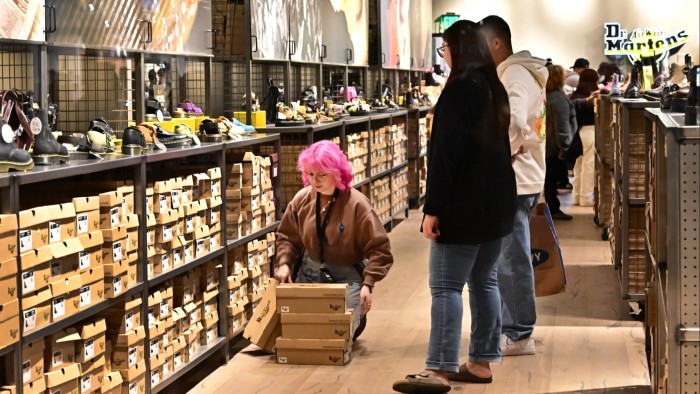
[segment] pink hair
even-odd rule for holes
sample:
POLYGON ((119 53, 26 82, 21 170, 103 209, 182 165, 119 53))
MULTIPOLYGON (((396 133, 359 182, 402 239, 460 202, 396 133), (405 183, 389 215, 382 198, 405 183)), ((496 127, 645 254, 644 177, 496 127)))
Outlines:
POLYGON ((323 140, 310 145, 307 149, 300 153, 298 161, 298 168, 302 174, 302 180, 307 187, 310 183, 307 173, 310 171, 316 171, 328 174, 334 176, 336 187, 342 191, 348 190, 351 186, 352 174, 350 165, 345 155, 335 143, 323 140))

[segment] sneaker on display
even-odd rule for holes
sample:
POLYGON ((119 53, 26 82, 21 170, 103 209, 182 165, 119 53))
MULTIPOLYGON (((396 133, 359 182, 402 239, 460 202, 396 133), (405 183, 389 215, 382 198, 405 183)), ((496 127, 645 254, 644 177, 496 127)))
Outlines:
POLYGON ((504 334, 502 334, 501 339, 501 344, 502 356, 535 355, 535 343, 534 338, 530 337, 517 341, 512 340, 504 334))

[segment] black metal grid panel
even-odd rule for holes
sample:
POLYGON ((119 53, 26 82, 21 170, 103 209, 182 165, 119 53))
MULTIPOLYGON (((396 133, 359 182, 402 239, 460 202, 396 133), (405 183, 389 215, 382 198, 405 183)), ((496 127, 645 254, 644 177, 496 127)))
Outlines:
POLYGON ((312 86, 316 86, 317 95, 317 99, 320 99, 319 94, 320 92, 317 84, 319 72, 319 67, 316 65, 309 65, 293 63, 291 67, 290 84, 291 85, 288 91, 288 96, 291 101, 298 101, 302 91, 307 88, 312 86))
POLYGON ((409 71, 403 70, 399 70, 398 73, 398 90, 395 90, 395 93, 400 95, 402 93, 406 92, 410 83, 411 79, 410 80, 411 72, 409 71))
POLYGON ((201 109, 206 115, 209 112, 207 107, 206 96, 207 91, 206 88, 205 61, 198 59, 188 59, 185 63, 185 81, 186 79, 185 93, 188 99, 201 109))
POLYGON ((366 68, 358 68, 348 67, 348 86, 353 86, 353 83, 357 88, 357 93, 359 94, 361 90, 366 92, 365 81, 365 74, 366 68))
POLYGON ((275 86, 281 87, 285 88, 284 94, 286 98, 288 94, 287 87, 283 86, 285 78, 285 65, 281 63, 273 63, 257 62, 252 64, 251 71, 251 91, 256 94, 261 110, 265 110, 265 106, 261 103, 267 98, 269 89, 268 80, 272 79, 275 86))
POLYGON ((344 87, 345 67, 341 67, 323 66, 323 75, 322 84, 324 89, 329 89, 331 96, 332 100, 336 103, 344 103, 344 96, 340 94, 340 89, 344 87))
POLYGON ((234 55, 243 56, 245 52, 244 40, 251 38, 245 32, 245 5, 243 0, 212 0, 212 27, 215 31, 215 39, 216 45, 214 49, 215 56, 221 56, 234 55))
POLYGON ((125 129, 129 123, 135 120, 134 74, 135 60, 131 58, 65 54, 57 54, 57 70, 52 70, 52 77, 49 81, 49 90, 59 106, 60 112, 58 129, 65 132, 84 132, 88 128, 90 120, 100 117, 104 117, 114 130, 125 129))
POLYGON ((164 106, 167 111, 171 113, 180 101, 179 92, 179 74, 177 71, 177 59, 172 57, 166 56, 159 57, 155 56, 150 56, 146 58, 144 65, 144 79, 146 86, 145 94, 148 96, 152 85, 153 87, 153 92, 158 100, 163 100, 164 106), (149 78, 149 74, 152 70, 156 73, 155 82, 151 82, 149 78), (166 74, 163 76, 156 75, 160 70, 161 74, 164 70, 166 74))
MULTIPOLYGON (((0 90, 6 90, 17 89, 23 91, 34 90, 34 79, 33 74, 34 58, 33 54, 28 46, 24 45, 6 44, 2 43, 0 46, 0 90)), ((35 97, 36 101, 39 98, 35 97)))
POLYGON ((368 98, 378 98, 381 94, 381 86, 383 81, 379 81, 380 70, 377 68, 368 68, 367 71, 367 86, 364 87, 365 96, 368 98))
POLYGON ((295 195, 303 186, 301 175, 297 168, 297 161, 300 153, 308 147, 308 134, 303 133, 297 134, 283 134, 281 140, 280 167, 280 173, 281 193, 280 198, 281 206, 284 207, 292 200, 295 195))

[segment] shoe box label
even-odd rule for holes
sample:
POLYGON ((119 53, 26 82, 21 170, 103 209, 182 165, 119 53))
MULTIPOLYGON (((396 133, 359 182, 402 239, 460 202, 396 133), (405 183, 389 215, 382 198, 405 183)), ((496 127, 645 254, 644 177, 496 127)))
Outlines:
POLYGON ((125 315, 125 331, 127 331, 127 332, 132 330, 134 326, 134 317, 132 312, 130 312, 125 315))
POLYGON ((163 212, 167 210, 168 208, 167 200, 167 196, 166 196, 162 194, 160 196, 159 194, 159 199, 160 211, 163 212))
POLYGON ((172 190, 171 193, 171 204, 173 209, 180 207, 181 203, 180 195, 180 191, 178 190, 172 190))
POLYGON ((174 355, 173 359, 174 369, 177 369, 182 366, 183 362, 182 357, 182 351, 177 351, 174 355))
POLYGON ((163 300, 160 305, 160 316, 163 317, 168 316, 170 313, 169 304, 168 300, 163 300))
POLYGON ((32 372, 31 364, 31 360, 23 362, 23 383, 27 383, 31 380, 32 372))
POLYGON ((85 341, 84 350, 84 359, 87 360, 92 358, 95 354, 94 339, 92 338, 85 341))
POLYGON ((88 233, 88 215, 86 214, 81 214, 77 216, 77 234, 81 234, 88 233))
POLYGON ((119 210, 118 206, 110 209, 110 221, 111 227, 115 227, 119 225, 120 223, 119 210))
POLYGON ((158 338, 155 339, 150 341, 150 357, 154 357, 159 354, 160 348, 160 342, 158 338))
POLYGON ((137 354, 138 350, 136 346, 129 348, 128 353, 128 367, 131 367, 137 363, 137 354))
POLYGON ((114 262, 121 261, 122 259, 122 253, 121 242, 115 242, 113 245, 113 260, 114 262))
POLYGON ((216 234, 212 234, 211 236, 210 234, 210 250, 213 250, 217 248, 218 247, 217 244, 216 234))
POLYGON ((35 290, 35 281, 34 270, 30 270, 22 273, 23 287, 23 293, 24 293, 35 290))
POLYGON ((148 311, 148 324, 151 325, 155 324, 156 320, 155 316, 155 312, 154 308, 149 308, 148 311))
POLYGON ((163 272, 169 270, 170 268, 169 255, 167 254, 163 254, 161 258, 161 269, 163 272))
POLYGON ((151 385, 154 386, 160 383, 160 374, 158 370, 156 370, 152 372, 151 377, 151 385))
POLYGON ((82 287, 80 290, 80 305, 81 307, 92 304, 91 303, 91 287, 89 285, 82 287))
POLYGON ((81 392, 86 392, 90 390, 91 388, 92 375, 86 375, 81 378, 81 392))
POLYGON ((129 394, 138 394, 138 382, 133 382, 129 384, 129 394))
POLYGON ((53 300, 53 318, 56 319, 65 315, 65 297, 61 296, 53 300))
POLYGON ((35 328, 36 326, 36 312, 35 308, 34 308, 24 311, 24 330, 30 330, 35 328))
POLYGON ((194 231, 195 230, 193 217, 188 217, 185 219, 186 229, 186 233, 190 233, 194 231))
POLYGON ((82 251, 80 252, 79 253, 79 268, 81 271, 89 268, 90 266, 90 259, 91 255, 89 251, 82 251))
POLYGON ((185 248, 184 257, 185 261, 190 261, 193 259, 192 252, 190 247, 186 247, 188 248, 185 248))
POLYGON ((199 239, 197 240, 196 253, 198 255, 202 255, 200 254, 204 253, 204 241, 203 239, 199 239))
POLYGON ((50 220, 49 225, 49 243, 53 243, 61 241, 60 223, 56 222, 51 222, 50 220))
POLYGON ((20 253, 22 253, 28 251, 32 249, 32 230, 22 230, 19 232, 20 244, 20 253))
POLYGON ((177 249, 173 249, 172 254, 173 252, 173 265, 176 266, 182 264, 182 249, 180 248, 175 248, 177 249))
POLYGON ((117 295, 121 293, 122 291, 122 285, 121 276, 116 276, 118 277, 113 278, 113 291, 114 295, 117 295))
POLYGON ((163 227, 163 242, 166 242, 172 240, 173 236, 173 230, 172 225, 168 224, 164 224, 163 227))

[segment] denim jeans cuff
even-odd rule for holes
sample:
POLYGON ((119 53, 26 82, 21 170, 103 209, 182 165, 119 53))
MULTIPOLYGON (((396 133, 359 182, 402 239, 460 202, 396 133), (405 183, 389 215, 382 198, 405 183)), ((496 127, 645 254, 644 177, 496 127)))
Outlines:
POLYGON ((459 364, 437 363, 426 361, 425 368, 427 370, 433 370, 440 371, 451 372, 455 373, 459 371, 459 364))
POLYGON ((493 356, 484 355, 476 357, 476 356, 469 355, 468 360, 471 362, 476 362, 501 363, 503 358, 499 355, 491 355, 493 356))

